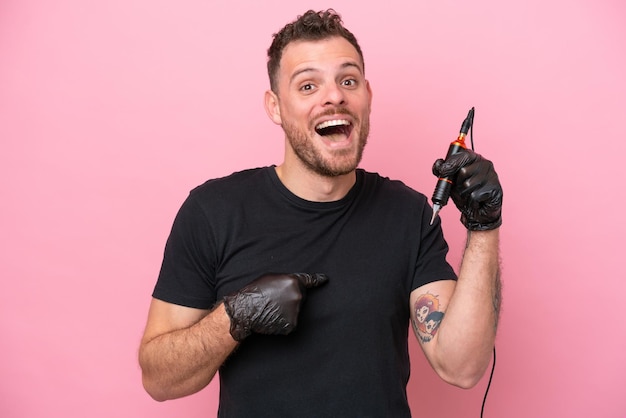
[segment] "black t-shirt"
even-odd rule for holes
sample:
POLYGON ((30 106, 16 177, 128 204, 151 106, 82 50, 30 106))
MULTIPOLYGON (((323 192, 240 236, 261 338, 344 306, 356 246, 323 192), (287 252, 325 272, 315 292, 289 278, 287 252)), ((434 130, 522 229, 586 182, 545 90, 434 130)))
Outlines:
POLYGON ((226 295, 239 289, 262 274, 298 272, 324 273, 330 278, 327 284, 307 292, 296 330, 288 336, 250 335, 220 368, 220 417, 410 417, 406 394, 410 366, 408 355, 409 295, 413 289, 433 281, 457 278, 445 258, 448 249, 438 221, 430 227, 431 209, 424 196, 401 183, 358 169, 356 184, 343 199, 332 202, 310 202, 293 195, 279 180, 273 166, 235 173, 225 178, 211 180, 193 190, 179 211, 166 246, 163 263, 153 296, 168 302, 207 310, 226 295))

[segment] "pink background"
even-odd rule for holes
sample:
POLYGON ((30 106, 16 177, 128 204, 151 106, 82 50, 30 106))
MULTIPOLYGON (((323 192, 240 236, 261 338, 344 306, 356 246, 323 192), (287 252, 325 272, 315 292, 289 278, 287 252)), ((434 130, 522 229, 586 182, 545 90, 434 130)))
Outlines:
MULTIPOLYGON (((419 1, 267 1, 60 0, 0 0, 0 176, 1 180, 0 245, 0 417, 207 417, 216 414, 217 383, 195 396, 156 404, 142 390, 136 355, 151 293, 173 216, 190 189, 206 179, 282 161, 282 133, 266 116, 261 102, 266 85, 265 52, 275 31, 306 9, 336 8, 362 44, 374 96, 371 138, 361 167, 402 180, 429 195, 435 183, 429 168, 446 150, 471 105, 476 107, 475 135, 476 149, 494 161, 506 190, 502 238, 504 306, 497 344, 498 361, 485 417, 624 417, 626 413, 626 323, 622 311, 625 295, 623 193, 624 130, 626 122, 626 7, 621 0, 419 1)), ((488 376, 467 392, 441 383, 426 364, 416 344, 411 342, 413 363, 409 394, 415 416, 461 417, 478 416, 488 376)), ((458 265, 465 237, 451 205, 442 212, 453 264, 458 265)))

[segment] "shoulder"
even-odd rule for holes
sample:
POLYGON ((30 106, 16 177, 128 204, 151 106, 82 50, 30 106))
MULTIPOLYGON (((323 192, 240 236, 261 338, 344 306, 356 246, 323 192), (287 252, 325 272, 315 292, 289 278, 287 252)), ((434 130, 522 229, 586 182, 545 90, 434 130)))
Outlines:
POLYGON ((182 206, 184 211, 208 214, 216 212, 227 212, 236 207, 240 207, 255 196, 262 194, 266 184, 270 182, 268 173, 269 167, 261 167, 235 172, 227 176, 211 179, 191 189, 182 206))
POLYGON ((402 204, 413 202, 420 205, 427 204, 427 200, 426 196, 407 185, 402 181, 384 176, 376 172, 370 172, 360 169, 358 171, 363 180, 363 190, 375 193, 377 198, 386 199, 392 199, 391 203, 402 204))
POLYGON ((269 178, 268 171, 271 167, 262 167, 239 171, 223 177, 211 179, 200 185, 194 188, 190 191, 188 199, 200 203, 210 201, 212 205, 221 200, 235 201, 240 198, 250 197, 255 191, 259 191, 263 186, 269 182, 269 178))
POLYGON ((213 193, 219 191, 230 191, 242 187, 252 187, 263 181, 270 167, 260 167, 239 171, 223 177, 215 178, 209 180, 191 190, 190 194, 195 195, 193 194, 213 193))

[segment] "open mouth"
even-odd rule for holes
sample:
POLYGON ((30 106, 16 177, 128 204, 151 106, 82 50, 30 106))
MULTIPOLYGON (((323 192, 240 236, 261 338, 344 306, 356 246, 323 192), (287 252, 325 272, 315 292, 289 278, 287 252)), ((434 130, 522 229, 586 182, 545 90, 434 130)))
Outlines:
POLYGON ((319 124, 314 128, 317 134, 324 137, 328 137, 336 135, 343 135, 347 137, 349 136, 352 130, 352 126, 350 122, 346 120, 330 120, 319 124))

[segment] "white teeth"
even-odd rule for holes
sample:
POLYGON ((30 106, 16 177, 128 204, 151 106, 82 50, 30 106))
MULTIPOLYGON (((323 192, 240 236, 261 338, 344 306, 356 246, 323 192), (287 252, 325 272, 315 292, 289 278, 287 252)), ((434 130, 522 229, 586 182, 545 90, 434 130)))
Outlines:
POLYGON ((343 125, 347 126, 350 125, 350 122, 346 120, 332 120, 324 122, 316 126, 317 131, 318 130, 334 126, 339 126, 343 125))

